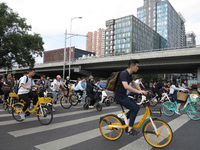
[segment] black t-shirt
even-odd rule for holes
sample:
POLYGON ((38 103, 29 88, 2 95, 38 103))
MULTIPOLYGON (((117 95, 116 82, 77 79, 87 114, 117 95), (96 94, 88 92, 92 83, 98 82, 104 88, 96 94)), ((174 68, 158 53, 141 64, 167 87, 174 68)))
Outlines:
POLYGON ((158 90, 160 90, 163 86, 164 88, 164 84, 161 82, 160 82, 156 84, 155 89, 158 90))
POLYGON ((129 74, 127 70, 123 70, 125 71, 121 72, 117 81, 117 85, 116 83, 117 87, 116 85, 117 88, 115 92, 115 96, 118 95, 122 95, 126 96, 127 91, 124 87, 122 83, 123 82, 127 82, 128 84, 133 81, 132 74, 129 74))

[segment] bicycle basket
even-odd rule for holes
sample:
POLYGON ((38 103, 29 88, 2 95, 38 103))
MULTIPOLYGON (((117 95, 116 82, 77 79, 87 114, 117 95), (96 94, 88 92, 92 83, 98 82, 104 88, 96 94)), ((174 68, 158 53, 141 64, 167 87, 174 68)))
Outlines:
POLYGON ((39 104, 44 104, 51 103, 51 97, 45 97, 47 98, 41 97, 37 98, 39 99, 38 102, 39 100, 39 104))
POLYGON ((162 115, 161 107, 159 108, 151 108, 150 110, 151 116, 157 117, 161 117, 162 115))
POLYGON ((190 94, 190 99, 189 97, 190 102, 191 102, 195 103, 199 101, 199 97, 195 94, 190 94))

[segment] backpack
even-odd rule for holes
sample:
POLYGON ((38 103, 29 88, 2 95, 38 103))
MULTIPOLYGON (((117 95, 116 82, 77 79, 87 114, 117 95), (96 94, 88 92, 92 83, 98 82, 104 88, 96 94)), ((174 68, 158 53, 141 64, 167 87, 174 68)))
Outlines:
MULTIPOLYGON (((21 81, 20 79, 19 81, 15 87, 14 91, 15 91, 16 94, 18 94, 18 92, 21 86, 19 88, 19 85, 21 81)), ((28 81, 28 76, 26 76, 27 77, 26 80, 26 84, 28 81)))
POLYGON ((117 80, 121 72, 113 72, 109 78, 108 79, 106 83, 106 89, 111 91, 115 91, 116 90, 116 86, 117 80))

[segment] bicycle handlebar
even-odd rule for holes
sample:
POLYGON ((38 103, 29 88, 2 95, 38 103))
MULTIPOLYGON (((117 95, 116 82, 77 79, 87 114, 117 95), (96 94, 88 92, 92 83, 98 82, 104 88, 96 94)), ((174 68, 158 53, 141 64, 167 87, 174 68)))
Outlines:
MULTIPOLYGON (((137 103, 137 105, 142 105, 146 99, 147 98, 143 95, 142 94, 142 99, 140 103, 137 103)), ((133 96, 127 96, 129 97, 133 99, 133 96)))

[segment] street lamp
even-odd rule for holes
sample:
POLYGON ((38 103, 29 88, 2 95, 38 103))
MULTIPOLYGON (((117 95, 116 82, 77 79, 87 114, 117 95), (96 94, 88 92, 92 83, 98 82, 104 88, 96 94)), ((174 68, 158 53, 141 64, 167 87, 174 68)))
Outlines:
POLYGON ((70 68, 71 54, 71 39, 72 25, 72 20, 77 19, 82 19, 82 17, 73 17, 75 18, 71 18, 70 29, 70 43, 69 56, 69 79, 70 77, 70 72, 71 68, 70 68))
POLYGON ((66 54, 66 49, 67 35, 67 28, 65 31, 65 44, 64 51, 64 55, 63 68, 63 80, 65 80, 65 68, 66 54))

